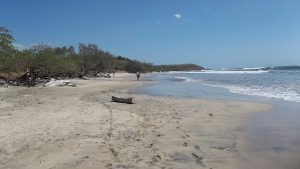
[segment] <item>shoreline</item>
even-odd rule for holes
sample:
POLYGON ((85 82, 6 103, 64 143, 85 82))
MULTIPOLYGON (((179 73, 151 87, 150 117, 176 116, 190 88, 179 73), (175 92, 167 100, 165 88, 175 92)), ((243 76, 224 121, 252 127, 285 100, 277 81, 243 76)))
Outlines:
POLYGON ((247 130, 241 140, 240 145, 241 152, 240 156, 243 163, 242 168, 248 169, 253 168, 265 168, 280 169, 284 168, 289 169, 298 168, 300 164, 298 159, 300 151, 299 144, 300 137, 299 134, 300 124, 298 123, 300 118, 299 109, 299 104, 291 102, 274 101, 269 103, 275 108, 263 112, 259 112, 254 114, 250 116, 248 121, 246 125, 248 129, 247 130))
POLYGON ((151 82, 147 81, 136 81, 135 75, 129 74, 117 75, 115 79, 77 80, 78 87, 17 88, 10 88, 0 91, 0 97, 4 99, 0 101, 0 142, 3 143, 0 148, 0 168, 26 168, 30 169, 39 168, 127 168, 211 168, 215 169, 219 168, 226 169, 239 168, 238 149, 238 140, 242 135, 248 115, 270 109, 272 105, 240 101, 193 99, 151 96, 132 93, 128 91, 151 82), (136 103, 132 105, 110 102, 112 95, 123 96, 132 96, 136 99, 136 103))

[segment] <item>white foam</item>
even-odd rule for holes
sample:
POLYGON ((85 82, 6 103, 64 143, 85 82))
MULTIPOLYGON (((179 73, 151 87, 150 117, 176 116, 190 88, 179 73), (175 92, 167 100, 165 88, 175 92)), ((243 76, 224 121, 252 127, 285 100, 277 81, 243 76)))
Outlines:
POLYGON ((248 70, 258 70, 266 68, 267 67, 245 67, 247 68, 243 68, 241 69, 248 70))
POLYGON ((228 85, 216 85, 206 84, 206 85, 214 87, 219 87, 227 89, 232 93, 241 94, 247 95, 264 97, 271 98, 282 99, 286 101, 296 102, 300 102, 300 93, 298 93, 292 89, 281 87, 267 87, 255 86, 251 87, 228 85))
POLYGON ((203 74, 256 74, 267 73, 270 71, 268 70, 204 70, 200 71, 196 71, 182 72, 175 71, 170 72, 168 72, 172 74, 179 73, 185 73, 198 74, 196 73, 203 74))
POLYGON ((198 73, 203 71, 168 71, 170 72, 165 72, 171 74, 176 74, 189 73, 198 73))
POLYGON ((185 82, 195 82, 197 81, 191 78, 179 76, 173 77, 176 79, 183 80, 185 82))
POLYGON ((257 74, 266 73, 270 71, 261 70, 253 71, 240 70, 242 71, 238 70, 225 70, 221 71, 217 70, 207 70, 209 71, 205 71, 201 73, 214 74, 257 74))

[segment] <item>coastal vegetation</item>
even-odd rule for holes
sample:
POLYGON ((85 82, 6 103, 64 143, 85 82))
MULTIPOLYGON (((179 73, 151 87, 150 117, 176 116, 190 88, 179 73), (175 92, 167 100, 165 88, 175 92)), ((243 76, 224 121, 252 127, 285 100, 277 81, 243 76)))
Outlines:
POLYGON ((66 77, 70 78, 74 77, 93 76, 98 74, 101 72, 113 72, 124 71, 132 73, 137 72, 169 71, 176 71, 199 70, 203 69, 203 67, 197 65, 191 64, 167 65, 154 65, 151 63, 144 62, 127 58, 123 56, 116 56, 99 48, 96 44, 89 44, 79 43, 78 49, 72 46, 53 47, 45 44, 35 45, 29 48, 23 49, 17 49, 13 44, 15 40, 12 35, 10 30, 4 27, 0 27, 0 76, 13 79, 25 73, 28 67, 38 78, 47 78, 66 77))

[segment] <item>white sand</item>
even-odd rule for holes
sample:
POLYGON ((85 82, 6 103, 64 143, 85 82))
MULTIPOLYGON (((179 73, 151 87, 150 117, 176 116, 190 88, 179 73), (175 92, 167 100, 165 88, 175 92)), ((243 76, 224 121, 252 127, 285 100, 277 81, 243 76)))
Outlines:
POLYGON ((149 82, 135 80, 135 75, 125 74, 116 74, 116 78, 111 79, 77 80, 77 87, 8 88, 0 90, 0 169, 69 169, 73 168, 88 169, 117 168, 163 168, 168 169, 199 168, 230 169, 239 168, 238 148, 237 143, 243 132, 245 120, 250 113, 270 109, 269 105, 254 103, 214 100, 182 99, 162 97, 155 97, 128 93, 128 90, 149 82), (130 105, 111 102, 111 95, 134 96, 137 104, 130 105))

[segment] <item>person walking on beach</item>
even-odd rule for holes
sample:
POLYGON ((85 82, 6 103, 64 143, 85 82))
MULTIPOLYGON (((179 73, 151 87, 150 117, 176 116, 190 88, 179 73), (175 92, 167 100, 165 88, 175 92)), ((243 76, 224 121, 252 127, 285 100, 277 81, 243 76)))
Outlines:
POLYGON ((33 80, 33 75, 29 67, 28 69, 27 67, 26 72, 27 79, 28 81, 27 86, 30 88, 32 84, 33 80))
POLYGON ((140 76, 140 72, 136 72, 137 81, 138 79, 139 81, 140 76))

